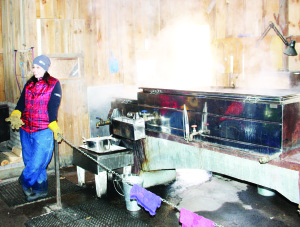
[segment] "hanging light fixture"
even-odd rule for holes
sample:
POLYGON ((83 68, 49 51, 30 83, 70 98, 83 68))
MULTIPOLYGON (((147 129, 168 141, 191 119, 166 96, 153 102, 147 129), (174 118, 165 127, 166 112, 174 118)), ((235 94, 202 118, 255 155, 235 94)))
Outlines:
POLYGON ((273 28, 275 32, 283 42, 286 46, 287 47, 283 54, 285 54, 289 56, 296 56, 297 54, 297 50, 296 52, 295 47, 296 42, 295 40, 291 40, 290 43, 287 41, 276 27, 273 22, 270 22, 268 27, 267 28, 263 33, 259 39, 257 40, 256 45, 258 45, 261 41, 267 34, 271 28, 273 28))

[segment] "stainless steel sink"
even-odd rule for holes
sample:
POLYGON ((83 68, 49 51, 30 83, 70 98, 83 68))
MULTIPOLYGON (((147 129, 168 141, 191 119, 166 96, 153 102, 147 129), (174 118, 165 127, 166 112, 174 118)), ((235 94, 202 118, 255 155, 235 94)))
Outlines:
POLYGON ((112 151, 124 150, 127 148, 120 146, 119 147, 120 139, 115 138, 110 136, 105 136, 107 137, 96 137, 87 139, 83 141, 84 145, 80 147, 90 150, 97 153, 111 152, 112 151))

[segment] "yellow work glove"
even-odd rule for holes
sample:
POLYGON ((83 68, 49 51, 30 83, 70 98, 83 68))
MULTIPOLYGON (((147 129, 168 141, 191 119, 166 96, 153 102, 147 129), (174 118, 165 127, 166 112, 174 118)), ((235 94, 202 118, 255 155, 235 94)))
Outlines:
POLYGON ((62 138, 62 131, 59 127, 57 123, 57 121, 55 121, 51 122, 48 126, 48 128, 49 128, 53 131, 54 135, 54 139, 58 141, 56 142, 61 142, 62 138))
POLYGON ((15 110, 11 113, 10 117, 5 119, 5 121, 10 122, 11 122, 11 127, 12 129, 16 129, 18 130, 23 124, 24 126, 24 122, 21 119, 21 112, 19 110, 15 110))

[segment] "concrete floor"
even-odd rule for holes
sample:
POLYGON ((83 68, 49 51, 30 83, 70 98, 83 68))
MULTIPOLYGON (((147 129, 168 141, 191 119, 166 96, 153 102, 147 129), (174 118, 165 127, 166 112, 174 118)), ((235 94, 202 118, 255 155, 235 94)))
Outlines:
MULTIPOLYGON (((184 180, 184 175, 178 176, 178 180, 171 184, 155 186, 146 189, 174 204, 198 214, 215 222, 216 224, 224 226, 241 226, 245 227, 250 226, 300 226, 300 218, 298 212, 298 205, 290 202, 279 194, 267 197, 258 194, 256 185, 252 185, 247 183, 238 181, 219 175, 215 175, 199 183, 196 179, 199 174, 191 176, 192 183, 184 180)), ((144 222, 149 226, 182 226, 179 222, 179 211, 164 202, 158 209, 155 216, 150 216, 148 212, 143 209, 135 212, 131 212, 126 209, 124 198, 117 193, 111 181, 108 181, 108 196, 101 198, 117 208, 130 213, 136 218, 144 222)), ((55 198, 45 200, 36 202, 15 208, 10 208, 0 199, 0 226, 12 227, 24 226, 24 223, 32 218, 40 216, 51 212, 57 209, 55 198)), ((62 207, 66 208, 93 201, 97 199, 93 175, 87 172, 86 177, 86 186, 83 190, 62 196, 62 207)), ((60 170, 61 177, 65 177, 71 181, 77 183, 76 167, 68 167, 60 170)))

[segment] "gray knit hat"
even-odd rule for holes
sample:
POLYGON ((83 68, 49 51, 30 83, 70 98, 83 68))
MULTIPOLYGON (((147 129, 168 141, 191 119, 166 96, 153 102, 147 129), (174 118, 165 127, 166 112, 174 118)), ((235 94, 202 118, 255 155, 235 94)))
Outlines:
POLYGON ((49 71, 48 70, 51 64, 50 60, 47 56, 43 55, 39 55, 41 56, 37 56, 33 61, 33 64, 36 64, 43 68, 45 71, 49 71))

